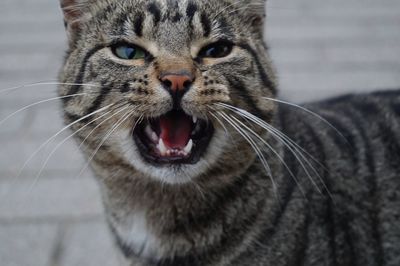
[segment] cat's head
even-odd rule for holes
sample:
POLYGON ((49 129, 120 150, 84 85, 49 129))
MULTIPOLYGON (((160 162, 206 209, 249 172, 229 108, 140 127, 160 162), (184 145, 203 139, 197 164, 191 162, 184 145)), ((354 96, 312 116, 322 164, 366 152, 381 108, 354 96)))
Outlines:
POLYGON ((119 166, 124 165, 145 176, 169 183, 184 183, 192 180, 218 174, 228 176, 241 172, 254 160, 255 154, 245 137, 252 138, 250 131, 243 129, 247 126, 233 109, 220 103, 246 110, 266 120, 271 120, 274 106, 262 97, 274 96, 274 77, 263 41, 264 0, 123 0, 61 0, 69 41, 69 48, 59 81, 67 84, 60 87, 60 95, 64 97, 64 109, 66 120, 70 123, 90 160, 104 165, 117 172, 119 166))

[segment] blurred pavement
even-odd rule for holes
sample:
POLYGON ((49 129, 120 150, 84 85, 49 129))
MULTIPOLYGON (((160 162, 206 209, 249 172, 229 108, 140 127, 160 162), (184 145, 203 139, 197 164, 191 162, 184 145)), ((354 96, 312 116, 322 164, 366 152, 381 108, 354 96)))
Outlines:
MULTIPOLYGON (((62 134, 35 156, 19 174, 25 162, 47 139, 61 129, 62 125, 57 101, 51 101, 20 113, 0 126, 0 266, 114 266, 119 265, 115 258, 110 236, 103 219, 101 201, 96 183, 89 172, 78 178, 78 174, 85 163, 72 140, 66 143, 52 156, 47 165, 42 166, 47 156, 68 134, 62 134)), ((279 74, 281 97, 297 102, 308 101, 348 92, 360 92, 400 87, 400 0, 269 0, 267 38, 279 74)), ((55 81, 65 48, 65 40, 61 14, 56 0, 0 0, 0 90, 18 85, 41 81, 55 81)), ((23 106, 56 96, 54 85, 43 85, 28 87, 8 93, 0 93, 0 120, 23 106)))

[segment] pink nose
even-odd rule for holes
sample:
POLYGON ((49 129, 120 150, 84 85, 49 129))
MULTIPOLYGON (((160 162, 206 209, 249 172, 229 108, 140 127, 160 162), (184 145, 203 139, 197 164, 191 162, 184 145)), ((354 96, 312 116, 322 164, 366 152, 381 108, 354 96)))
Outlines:
POLYGON ((193 80, 194 79, 190 76, 185 74, 177 75, 179 74, 169 74, 162 77, 161 80, 166 87, 173 93, 178 93, 185 90, 192 84, 193 80))

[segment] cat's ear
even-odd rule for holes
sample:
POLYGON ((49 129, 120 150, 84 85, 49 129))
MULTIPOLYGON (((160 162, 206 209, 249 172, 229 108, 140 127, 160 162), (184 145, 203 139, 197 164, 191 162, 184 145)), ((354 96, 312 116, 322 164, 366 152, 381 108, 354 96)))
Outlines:
POLYGON ((245 5, 244 10, 246 13, 248 17, 249 21, 252 25, 253 27, 257 28, 261 28, 263 27, 266 13, 265 8, 266 10, 266 0, 242 0, 244 1, 240 1, 245 5))
POLYGON ((81 27, 82 20, 84 15, 85 6, 88 2, 85 0, 58 0, 60 1, 60 5, 63 12, 64 18, 64 24, 67 32, 68 38, 70 42, 73 42, 77 35, 79 34, 81 27))

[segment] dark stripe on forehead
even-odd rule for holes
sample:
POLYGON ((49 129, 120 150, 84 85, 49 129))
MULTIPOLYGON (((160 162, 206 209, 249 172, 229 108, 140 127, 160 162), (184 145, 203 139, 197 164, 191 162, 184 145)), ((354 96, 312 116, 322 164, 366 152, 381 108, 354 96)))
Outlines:
POLYGON ((189 3, 186 10, 186 14, 190 21, 190 22, 192 21, 194 16, 198 9, 197 5, 195 3, 191 2, 189 2, 189 3))
POLYGON ((173 21, 174 23, 180 21, 182 19, 182 15, 178 12, 176 12, 172 19, 172 23, 173 21))
POLYGON ((256 51, 247 44, 238 44, 238 46, 247 51, 251 54, 253 58, 256 63, 263 82, 265 86, 271 90, 274 95, 278 94, 274 83, 270 79, 267 74, 259 58, 259 56, 256 51))
MULTIPOLYGON (((98 51, 104 47, 102 46, 96 46, 87 52, 82 61, 80 69, 77 77, 75 81, 75 84, 82 84, 83 82, 84 77, 87 65, 90 58, 98 51)), ((80 85, 75 85, 71 87, 71 88, 67 93, 66 97, 67 96, 73 95, 78 93, 82 90, 82 86, 80 85)), ((64 104, 67 104, 72 98, 70 97, 68 98, 64 98, 63 100, 64 104)))
POLYGON ((233 31, 232 32, 231 27, 227 22, 227 21, 224 17, 220 17, 218 20, 220 30, 226 37, 231 39, 235 39, 235 35, 233 31))
POLYGON ((153 15, 154 19, 154 24, 158 24, 160 22, 161 18, 161 11, 156 3, 152 2, 154 3, 150 3, 147 8, 148 12, 149 12, 153 15))
POLYGON ((188 19, 190 29, 190 36, 194 35, 193 34, 194 28, 193 24, 193 20, 195 15, 198 11, 198 7, 194 2, 190 1, 187 6, 186 11, 186 15, 188 19))
POLYGON ((136 18, 135 17, 134 25, 134 29, 135 33, 138 37, 142 37, 143 35, 143 26, 144 18, 143 14, 138 14, 136 18))
POLYGON ((205 13, 202 13, 201 16, 201 24, 203 28, 204 32, 204 37, 208 37, 210 35, 211 31, 211 23, 208 17, 205 13))

